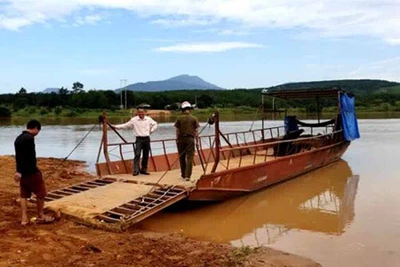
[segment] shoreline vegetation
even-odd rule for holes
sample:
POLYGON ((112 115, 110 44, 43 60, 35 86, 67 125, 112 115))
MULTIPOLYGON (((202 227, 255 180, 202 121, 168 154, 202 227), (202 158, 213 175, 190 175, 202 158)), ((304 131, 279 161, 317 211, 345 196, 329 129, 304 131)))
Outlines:
MULTIPOLYGON (((31 106, 26 108, 13 112, 7 116, 0 116, 0 119, 15 118, 23 118, 27 119, 32 118, 44 118, 48 119, 67 118, 80 118, 84 119, 97 118, 104 113, 102 109, 73 108, 69 107, 50 109, 52 108, 40 108, 33 106, 31 106)), ((261 119, 263 114, 261 109, 247 106, 238 106, 240 107, 224 108, 213 108, 197 109, 192 112, 193 115, 198 117, 203 120, 206 119, 217 110, 218 110, 222 117, 239 115, 239 117, 261 119)), ((356 113, 361 117, 372 117, 381 118, 400 117, 400 109, 394 108, 381 108, 377 107, 373 108, 360 107, 356 107, 356 113)), ((174 110, 162 110, 150 109, 146 111, 146 115, 153 117, 164 119, 164 121, 174 120, 180 113, 180 111, 174 110)), ((130 118, 135 111, 135 109, 124 109, 120 110, 106 110, 108 118, 112 119, 123 118, 130 118)), ((286 110, 287 114, 299 114, 304 118, 317 118, 317 112, 309 112, 304 108, 288 108, 286 110)), ((322 109, 321 113, 321 118, 331 117, 335 115, 337 111, 337 107, 327 107, 322 109)), ((274 117, 276 119, 280 119, 284 117, 285 112, 283 109, 281 113, 276 113, 274 117)), ((272 119, 273 115, 271 112, 265 112, 263 116, 267 119, 272 119)))
MULTIPOLYGON (((152 109, 147 113, 151 116, 161 118, 161 122, 173 120, 179 112, 180 103, 184 100, 196 105, 197 109, 192 113, 204 122, 216 109, 224 120, 261 119, 260 111, 262 99, 265 109, 287 110, 288 114, 301 114, 302 118, 317 118, 317 110, 322 114, 321 119, 332 118, 337 110, 337 102, 335 98, 331 99, 327 98, 320 99, 319 104, 313 99, 290 99, 286 100, 276 99, 266 96, 262 98, 261 94, 263 90, 321 89, 326 88, 339 87, 356 95, 356 112, 362 118, 373 118, 375 113, 377 118, 390 118, 395 117, 400 118, 400 83, 378 80, 334 80, 329 81, 289 83, 266 88, 220 90, 200 90, 194 89, 153 92, 135 91, 127 91, 123 93, 113 90, 83 90, 84 85, 78 82, 74 83, 72 89, 60 88, 57 93, 29 92, 24 88, 13 94, 0 94, 0 118, 47 118, 51 119, 66 118, 98 118, 104 108, 110 118, 130 118, 132 114, 131 109, 141 104, 149 105, 152 109), (126 109, 120 109, 122 102, 126 104, 126 109)), ((268 112, 266 118, 283 119, 284 112, 273 115, 268 112)))

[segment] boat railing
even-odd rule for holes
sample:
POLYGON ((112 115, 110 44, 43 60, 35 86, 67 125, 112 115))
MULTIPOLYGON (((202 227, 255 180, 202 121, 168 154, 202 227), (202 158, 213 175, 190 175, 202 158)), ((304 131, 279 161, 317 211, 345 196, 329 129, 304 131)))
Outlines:
MULTIPOLYGON (((210 172, 215 172, 221 160, 230 164, 233 158, 238 158, 240 167, 242 158, 250 153, 255 152, 253 156, 256 158, 261 149, 267 150, 273 148, 275 152, 271 154, 276 157, 290 152, 293 148, 299 141, 295 140, 284 141, 284 127, 280 126, 244 131, 226 133, 222 133, 219 129, 218 123, 215 123, 215 134, 200 136, 196 146, 196 154, 194 160, 194 165, 201 165, 205 175, 209 171, 207 167, 211 164, 213 165, 210 172), (291 142, 290 148, 286 148, 289 152, 284 152, 283 144, 291 142)), ((117 135, 121 138, 122 142, 116 143, 108 143, 107 139, 107 127, 108 123, 105 119, 103 122, 103 136, 97 160, 98 169, 98 173, 130 173, 132 166, 133 151, 135 150, 135 142, 128 142, 114 129, 117 135), (103 146, 105 163, 99 163, 100 151, 103 146), (117 149, 119 150, 119 155, 108 153, 117 149), (111 160, 109 155, 120 159, 118 160, 111 160), (127 152, 132 156, 126 157, 127 152)), ((166 171, 179 168, 179 158, 175 137, 169 139, 151 140, 149 160, 150 165, 149 168, 153 171, 166 171)), ((312 138, 301 138, 298 140, 316 140, 329 135, 322 135, 312 138)), ((270 160, 271 156, 266 153, 265 158, 270 160)))
MULTIPOLYGON (((149 141, 151 142, 149 153, 149 158, 153 165, 156 170, 157 170, 157 165, 154 158, 153 152, 154 148, 163 150, 162 151, 162 153, 157 153, 157 155, 163 155, 165 158, 166 163, 169 171, 170 170, 172 169, 172 163, 168 155, 169 154, 175 150, 176 144, 176 139, 172 139, 153 140, 149 141)), ((133 154, 133 151, 135 151, 136 142, 125 142, 121 143, 111 143, 106 146, 111 147, 118 147, 119 149, 119 157, 124 163, 125 161, 124 155, 125 153, 123 148, 127 146, 132 148, 133 149, 129 151, 133 154)))
MULTIPOLYGON (((256 129, 244 131, 233 132, 225 133, 221 133, 226 145, 234 145, 238 146, 242 145, 246 145, 250 143, 257 143, 262 142, 267 139, 275 139, 280 137, 284 135, 284 126, 275 126, 277 127, 272 127, 261 129, 256 129)), ((202 143, 206 143, 210 145, 215 138, 215 134, 210 135, 203 135, 199 137, 202 141, 202 143)))
POLYGON ((296 123, 299 129, 303 129, 305 132, 306 133, 310 133, 308 134, 314 135, 314 129, 319 129, 324 128, 323 134, 326 134, 335 130, 335 127, 337 123, 337 118, 336 118, 322 122, 319 120, 318 119, 318 123, 306 122, 296 119, 296 123))
MULTIPOLYGON (((284 132, 283 126, 279 126, 262 129, 256 129, 248 131, 243 131, 226 133, 220 146, 220 148, 225 146, 234 147, 240 147, 265 142, 262 140, 273 140, 280 137, 284 132)), ((177 152, 176 140, 174 137, 169 139, 151 140, 149 155, 149 159, 157 172, 157 163, 154 156, 162 156, 168 170, 176 169, 176 160, 170 155, 177 152)), ((214 151, 215 147, 215 135, 204 135, 199 137, 199 141, 196 147, 197 156, 198 160, 197 164, 201 164, 205 171, 207 164, 215 161, 215 155, 214 151)), ((122 138, 122 142, 112 143, 107 143, 107 147, 111 151, 118 148, 118 155, 109 153, 123 162, 125 170, 128 172, 128 167, 125 161, 127 159, 124 155, 129 152, 132 156, 136 143, 127 141, 122 138)))
POLYGON ((219 166, 218 170, 224 169, 235 168, 266 162, 278 158, 312 150, 321 147, 336 144, 342 140, 342 130, 341 130, 330 133, 311 137, 302 137, 292 140, 282 140, 244 146, 224 148, 220 149, 220 152, 224 160, 219 162, 219 166), (244 159, 246 156, 246 163, 244 159))
POLYGON ((316 129, 324 128, 324 129, 323 133, 326 134, 334 132, 335 126, 333 123, 332 125, 322 126, 299 126, 299 129, 304 129, 305 131, 305 133, 310 133, 308 134, 314 135, 316 129))

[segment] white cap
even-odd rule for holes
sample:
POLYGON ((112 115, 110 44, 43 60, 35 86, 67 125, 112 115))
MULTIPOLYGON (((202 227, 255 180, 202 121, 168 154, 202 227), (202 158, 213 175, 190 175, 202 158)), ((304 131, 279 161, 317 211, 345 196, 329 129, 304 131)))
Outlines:
POLYGON ((190 108, 192 108, 191 104, 187 101, 185 101, 181 103, 181 109, 190 108))

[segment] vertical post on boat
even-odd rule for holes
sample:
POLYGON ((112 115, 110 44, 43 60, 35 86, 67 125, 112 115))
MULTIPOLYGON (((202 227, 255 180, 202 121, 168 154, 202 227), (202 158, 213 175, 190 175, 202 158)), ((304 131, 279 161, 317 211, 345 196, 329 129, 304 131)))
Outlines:
POLYGON ((262 137, 262 141, 266 140, 265 139, 264 132, 264 114, 262 117, 262 132, 261 130, 262 137))
MULTIPOLYGON (((333 130, 336 131, 337 129, 341 129, 339 127, 339 123, 342 123, 343 121, 341 115, 342 117, 341 112, 341 105, 340 98, 341 90, 338 90, 338 113, 336 117, 335 129, 333 130)), ((343 138, 343 134, 342 133, 341 138, 343 138)))
POLYGON ((273 97, 272 100, 272 109, 274 113, 275 110, 275 97, 273 97))
POLYGON ((219 113, 220 112, 216 111, 213 116, 214 117, 215 127, 215 161, 211 171, 211 173, 214 173, 216 171, 220 158, 220 137, 219 118, 219 113))
POLYGON ((110 160, 108 152, 108 147, 107 130, 107 115, 106 110, 103 110, 103 126, 102 124, 103 132, 103 138, 102 136, 103 142, 103 149, 104 155, 109 173, 110 174, 112 174, 112 172, 110 164, 110 160))
POLYGON ((264 113, 265 108, 264 110, 264 94, 262 94, 262 110, 264 113))
POLYGON ((317 113, 318 123, 320 123, 320 104, 319 97, 316 98, 317 102, 317 113))

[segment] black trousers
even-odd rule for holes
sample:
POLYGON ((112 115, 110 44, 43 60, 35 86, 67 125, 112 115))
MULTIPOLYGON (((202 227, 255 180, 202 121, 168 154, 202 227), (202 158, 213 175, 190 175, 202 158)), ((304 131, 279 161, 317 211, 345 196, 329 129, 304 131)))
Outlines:
POLYGON ((139 171, 146 172, 147 172, 148 159, 150 147, 150 137, 136 137, 136 142, 135 149, 134 154, 135 152, 133 173, 139 173, 139 171), (143 150, 142 162, 141 163, 141 168, 139 168, 139 164, 140 158, 143 150))

